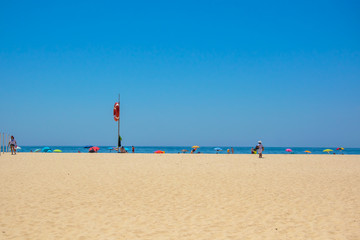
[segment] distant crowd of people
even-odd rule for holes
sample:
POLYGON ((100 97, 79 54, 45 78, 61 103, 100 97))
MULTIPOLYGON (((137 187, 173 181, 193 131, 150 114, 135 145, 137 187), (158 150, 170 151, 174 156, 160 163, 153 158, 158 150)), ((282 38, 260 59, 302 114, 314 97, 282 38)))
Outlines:
MULTIPOLYGON (((251 148, 251 154, 259 154, 259 158, 262 158, 262 153, 264 149, 264 148, 261 141, 258 141, 258 144, 253 148, 251 148)), ((11 136, 11 138, 8 144, 9 148, 10 147, 12 155, 16 154, 16 152, 17 144, 15 139, 14 136, 11 136)), ((128 151, 123 147, 125 146, 121 146, 120 149, 120 153, 128 153, 128 151)), ((227 149, 227 153, 230 154, 234 154, 234 150, 232 146, 230 149, 227 149)), ((193 148, 190 153, 193 154, 198 149, 194 148, 193 148)), ((135 153, 135 148, 133 145, 131 148, 132 153, 135 153)), ((199 153, 201 152, 196 152, 199 153)))

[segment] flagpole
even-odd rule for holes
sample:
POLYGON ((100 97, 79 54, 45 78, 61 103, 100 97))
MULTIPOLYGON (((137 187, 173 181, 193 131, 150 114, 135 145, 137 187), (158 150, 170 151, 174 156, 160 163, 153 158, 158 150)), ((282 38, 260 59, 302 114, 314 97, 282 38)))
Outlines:
POLYGON ((120 150, 120 144, 121 146, 120 139, 120 93, 119 95, 119 99, 118 97, 119 101, 119 113, 118 128, 118 154, 120 150))

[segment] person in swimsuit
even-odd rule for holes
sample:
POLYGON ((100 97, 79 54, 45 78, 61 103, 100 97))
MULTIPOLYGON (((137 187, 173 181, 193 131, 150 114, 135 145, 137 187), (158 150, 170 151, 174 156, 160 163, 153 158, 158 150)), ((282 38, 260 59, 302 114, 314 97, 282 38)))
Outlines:
POLYGON ((120 149, 120 153, 127 153, 126 149, 122 146, 120 149))
POLYGON ((15 141, 14 136, 11 136, 11 140, 10 140, 8 145, 10 146, 12 155, 15 154, 16 154, 16 139, 15 141))

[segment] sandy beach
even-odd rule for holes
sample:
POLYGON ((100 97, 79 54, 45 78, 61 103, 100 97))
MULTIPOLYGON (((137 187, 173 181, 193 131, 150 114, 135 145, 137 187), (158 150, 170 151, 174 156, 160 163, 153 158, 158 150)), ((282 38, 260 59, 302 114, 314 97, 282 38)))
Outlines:
POLYGON ((360 155, 265 155, 262 160, 253 155, 162 154, 69 154, 20 153, 15 156, 8 154, 0 156, 0 239, 70 239, 108 239, 197 239, 337 239, 360 240, 360 155))

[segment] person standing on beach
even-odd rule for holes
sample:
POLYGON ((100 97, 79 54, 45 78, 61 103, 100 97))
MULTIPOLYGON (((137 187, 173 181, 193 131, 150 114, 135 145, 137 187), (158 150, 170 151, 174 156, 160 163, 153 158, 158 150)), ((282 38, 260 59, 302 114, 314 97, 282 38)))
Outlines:
POLYGON ((257 151, 259 155, 259 158, 262 158, 262 152, 264 149, 264 148, 261 141, 258 141, 258 144, 256 148, 259 150, 257 151))
POLYGON ((11 154, 14 155, 12 154, 16 154, 16 148, 15 150, 16 143, 17 145, 15 138, 14 140, 14 136, 11 136, 11 140, 9 142, 8 146, 10 146, 11 150, 11 154))
POLYGON ((234 154, 234 150, 232 146, 231 149, 231 153, 234 154))
POLYGON ((133 145, 132 148, 132 153, 135 153, 135 149, 133 145))

